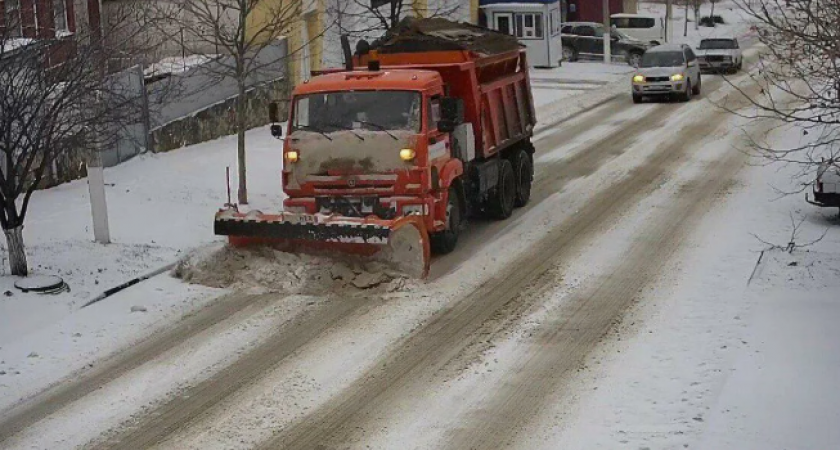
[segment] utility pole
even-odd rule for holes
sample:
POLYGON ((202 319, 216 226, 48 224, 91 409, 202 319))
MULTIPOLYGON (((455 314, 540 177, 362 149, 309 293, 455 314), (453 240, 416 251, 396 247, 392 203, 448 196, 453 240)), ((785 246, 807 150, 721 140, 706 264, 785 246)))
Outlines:
POLYGON ((603 36, 604 56, 604 64, 611 64, 611 36, 610 13, 609 0, 603 0, 603 19, 605 31, 603 36))

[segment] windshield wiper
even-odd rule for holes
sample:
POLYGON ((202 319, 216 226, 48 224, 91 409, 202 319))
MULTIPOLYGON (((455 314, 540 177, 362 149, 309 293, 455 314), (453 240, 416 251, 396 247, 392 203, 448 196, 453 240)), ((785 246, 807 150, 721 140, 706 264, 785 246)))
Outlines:
POLYGON ((319 128, 314 126, 308 125, 297 125, 296 128, 311 130, 316 132, 322 135, 326 138, 331 141, 333 140, 328 134, 319 128))
POLYGON ((358 121, 359 123, 372 126, 379 129, 379 130, 383 131, 393 138, 394 140, 398 140, 400 139, 385 128, 385 127, 379 124, 367 121, 358 121))
POLYGON ((356 133, 352 127, 352 125, 348 127, 342 124, 330 122, 328 123, 324 123, 324 125, 336 128, 337 129, 341 129, 349 131, 354 135, 360 140, 363 141, 365 140, 360 134, 356 133))

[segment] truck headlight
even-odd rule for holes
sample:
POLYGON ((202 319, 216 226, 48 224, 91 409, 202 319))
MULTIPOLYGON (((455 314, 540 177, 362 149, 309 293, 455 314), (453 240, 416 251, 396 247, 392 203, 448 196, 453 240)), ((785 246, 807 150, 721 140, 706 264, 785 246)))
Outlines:
POLYGON ((416 154, 415 150, 408 148, 403 148, 405 149, 401 149, 399 153, 400 157, 403 161, 410 161, 414 159, 416 155, 416 154))
POLYGON ((682 74, 675 74, 670 77, 671 81, 681 81, 684 79, 684 75, 682 74))
POLYGON ((642 83, 645 81, 645 77, 641 75, 635 75, 632 80, 634 82, 638 83, 642 83))
POLYGON ((299 159, 299 155, 298 151, 294 150, 289 150, 291 151, 286 152, 285 156, 287 161, 293 163, 298 161, 299 159))

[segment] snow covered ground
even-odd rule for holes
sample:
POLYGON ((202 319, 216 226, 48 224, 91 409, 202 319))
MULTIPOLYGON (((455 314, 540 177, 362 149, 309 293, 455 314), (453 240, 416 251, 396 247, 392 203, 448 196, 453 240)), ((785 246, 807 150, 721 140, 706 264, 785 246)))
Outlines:
MULTIPOLYGON (((820 210, 805 203, 799 195, 778 198, 777 190, 795 187, 798 168, 755 165, 713 195, 710 210, 662 264, 664 268, 634 296, 634 304, 561 392, 543 391, 549 407, 515 439, 517 448, 714 449, 824 449, 840 447, 840 399, 832 386, 840 374, 836 323, 840 316, 840 221, 835 210, 820 210), (826 233, 820 243, 790 253, 768 247, 767 242, 785 246, 791 239, 791 215, 802 223, 793 241, 804 244, 826 233)), ((702 99, 687 105, 629 105, 629 99, 599 121, 570 124, 581 132, 540 154, 537 165, 571 171, 550 197, 510 222, 472 256, 469 268, 459 267, 439 281, 406 293, 401 286, 373 301, 343 294, 339 300, 303 295, 249 304, 228 321, 217 323, 21 433, 18 444, 45 443, 82 446, 105 429, 117 426, 142 405, 164 401, 174 393, 216 376, 243 354, 251 382, 207 412, 198 431, 186 427, 163 445, 178 448, 230 448, 247 445, 242 437, 258 442, 335 397, 440 309, 462 307, 459 299, 486 277, 498 272, 529 245, 584 209, 594 186, 606 186, 656 161, 648 158, 660 146, 678 139, 687 121, 708 114, 712 106, 702 99), (322 307, 344 320, 321 336, 317 330, 278 365, 260 366, 259 357, 272 358, 286 338, 269 330, 288 330, 292 322, 322 307), (614 147, 607 163, 581 154, 599 142, 614 147), (645 114, 667 118, 646 124, 645 114)), ((0 297, 0 411, 75 371, 93 371, 101 359, 153 333, 169 331, 177 320, 213 305, 227 290, 185 284, 164 274, 86 309, 78 307, 101 290, 171 262, 193 249, 214 246, 210 217, 225 200, 224 167, 235 167, 235 138, 226 138, 165 154, 146 155, 105 172, 114 245, 91 244, 86 182, 79 181, 36 193, 25 231, 33 273, 58 273, 67 279, 73 291, 55 296, 23 294, 11 287, 12 277, 0 277, 0 288, 13 294, 0 297)), ((735 120, 700 136, 680 162, 689 168, 670 172, 640 200, 571 254, 543 288, 544 302, 524 316, 492 317, 487 323, 510 321, 500 339, 488 334, 489 351, 465 349, 476 357, 447 385, 429 389, 418 383, 413 404, 393 399, 390 421, 356 442, 376 448, 403 448, 409 435, 415 448, 430 448, 460 420, 484 413, 472 402, 494 396, 511 381, 509 370, 519 352, 575 292, 620 264, 642 242, 659 238, 639 232, 669 212, 674 198, 697 187, 712 164, 739 142, 735 120)), ((532 70, 539 117, 538 146, 553 140, 552 124, 627 91, 628 66, 576 62, 554 70, 532 70)), ((262 127, 249 132, 249 187, 253 206, 278 210, 281 204, 279 143, 262 127)), ((779 146, 800 142, 801 132, 781 129, 769 136, 779 146)), ((738 22, 729 29, 717 28, 716 35, 745 32, 738 22)), ((281 278, 262 266, 253 271, 255 276, 281 278)), ((725 2, 715 7, 727 18, 725 2)))
MULTIPOLYGON (((833 385, 840 376, 839 328, 840 306, 840 219, 835 208, 822 210, 805 203, 801 195, 779 196, 777 188, 788 192, 798 189, 800 168, 757 165, 744 172, 737 183, 719 197, 720 206, 703 221, 670 270, 663 273, 655 286, 647 290, 598 352, 590 356, 572 384, 573 398, 558 398, 546 418, 561 417, 565 420, 543 421, 524 442, 523 448, 597 448, 658 449, 697 448, 713 450, 838 449, 840 434, 835 425, 840 419, 840 397, 833 385), (791 252, 769 248, 768 243, 784 247, 790 242, 793 228, 791 217, 800 225, 793 241, 802 246, 826 234, 818 244, 791 252)), ((782 147, 799 144, 800 130, 776 130, 769 140, 782 147)))
MULTIPOLYGON (((163 154, 146 154, 104 172, 112 243, 105 246, 93 243, 87 180, 75 181, 33 194, 24 232, 31 273, 60 275, 69 284, 71 291, 55 295, 23 293, 13 287, 16 277, 0 275, 0 301, 0 373, 0 405, 1 409, 123 347, 165 328, 185 315, 200 309, 227 291, 177 283, 164 274, 109 298, 102 304, 79 310, 83 304, 107 289, 176 261, 189 251, 222 240, 212 234, 212 215, 226 202, 225 167, 231 167, 232 196, 236 199, 236 137, 228 137, 163 154), (146 312, 131 312, 132 306, 142 306, 146 312)), ((551 70, 532 70, 539 79, 534 85, 539 121, 537 132, 558 120, 569 117, 624 90, 616 88, 615 80, 627 72, 628 66, 582 63, 551 70), (584 86, 609 86, 595 95, 578 87, 584 86)), ((250 207, 279 211, 284 197, 278 180, 282 165, 280 142, 271 137, 266 126, 247 132, 250 207)), ((0 274, 6 273, 6 263, 3 259, 0 274)))
MULTIPOLYGON (((184 284, 163 275, 133 287, 95 306, 79 309, 84 303, 107 289, 174 262, 190 250, 220 240, 212 233, 212 216, 226 202, 225 167, 232 167, 231 185, 235 187, 236 141, 234 136, 163 154, 146 154, 104 172, 112 243, 107 245, 93 244, 87 181, 79 180, 34 193, 24 229, 31 274, 58 274, 70 285, 70 291, 52 296, 21 292, 12 286, 16 277, 0 275, 0 306, 0 409, 44 386, 162 328, 210 302, 224 291, 184 284), (132 306, 144 307, 146 312, 131 312, 132 306)), ((284 198, 278 182, 283 160, 279 156, 279 144, 264 127, 247 132, 250 199, 253 207, 279 208, 284 198)), ((1 273, 8 273, 5 259, 1 273)))

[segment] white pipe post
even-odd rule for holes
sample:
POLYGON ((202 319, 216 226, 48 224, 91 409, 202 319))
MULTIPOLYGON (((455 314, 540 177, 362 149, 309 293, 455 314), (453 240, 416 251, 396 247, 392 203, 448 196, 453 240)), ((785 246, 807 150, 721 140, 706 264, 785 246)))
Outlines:
POLYGON ((102 244, 110 244, 110 237, 104 181, 104 172, 98 152, 96 151, 87 167, 88 180, 94 235, 95 242, 102 244))
POLYGON ((610 20, 610 15, 609 0, 603 0, 603 19, 605 31, 603 38, 604 54, 604 64, 611 64, 611 37, 610 33, 611 29, 610 20))

